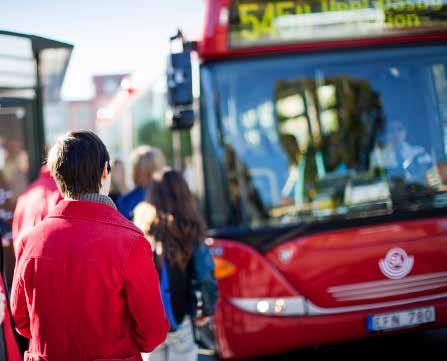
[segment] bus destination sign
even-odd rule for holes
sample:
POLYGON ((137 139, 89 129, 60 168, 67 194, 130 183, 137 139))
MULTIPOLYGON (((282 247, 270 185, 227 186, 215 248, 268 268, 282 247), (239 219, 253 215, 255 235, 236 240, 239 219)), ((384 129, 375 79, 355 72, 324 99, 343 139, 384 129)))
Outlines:
POLYGON ((289 43, 300 43, 385 36, 404 34, 433 32, 447 30, 447 0, 235 0, 230 11, 229 34, 229 45, 233 48, 260 46, 289 43))

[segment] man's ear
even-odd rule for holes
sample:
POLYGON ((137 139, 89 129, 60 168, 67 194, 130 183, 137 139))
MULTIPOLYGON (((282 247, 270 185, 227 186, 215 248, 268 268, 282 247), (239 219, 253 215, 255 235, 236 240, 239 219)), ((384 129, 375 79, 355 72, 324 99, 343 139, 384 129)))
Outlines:
POLYGON ((102 172, 101 178, 104 179, 107 177, 108 173, 108 162, 105 162, 102 172))

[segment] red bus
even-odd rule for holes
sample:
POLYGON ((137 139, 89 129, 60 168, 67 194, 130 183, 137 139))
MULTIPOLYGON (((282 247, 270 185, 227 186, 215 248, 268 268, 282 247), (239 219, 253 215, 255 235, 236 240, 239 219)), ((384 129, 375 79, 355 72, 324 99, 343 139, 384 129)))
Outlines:
POLYGON ((226 359, 239 359, 278 353, 295 349, 423 328, 442 328, 447 324, 447 2, 439 0, 208 0, 203 38, 196 43, 183 42, 184 50, 173 52, 168 73, 169 100, 173 110, 173 128, 184 129, 194 124, 192 133, 200 136, 195 148, 201 154, 200 171, 194 173, 197 180, 203 179, 204 199, 219 281, 220 299, 215 320, 215 338, 219 355, 226 359), (200 90, 199 102, 194 102, 191 88, 195 77, 188 60, 192 52, 198 53, 200 90))

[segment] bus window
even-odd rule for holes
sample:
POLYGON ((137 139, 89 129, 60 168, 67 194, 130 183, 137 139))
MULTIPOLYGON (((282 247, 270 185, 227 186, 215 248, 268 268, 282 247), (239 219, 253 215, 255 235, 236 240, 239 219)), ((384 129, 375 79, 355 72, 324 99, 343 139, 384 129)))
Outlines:
POLYGON ((215 64, 211 67, 218 88, 224 147, 231 148, 231 154, 226 152, 226 161, 223 166, 232 177, 228 184, 242 193, 231 197, 238 200, 239 220, 231 223, 250 225, 312 221, 317 219, 374 216, 408 209, 438 207, 447 188, 447 171, 447 104, 445 100, 447 85, 444 65, 447 54, 444 47, 416 48, 379 51, 352 52, 352 58, 347 62, 346 54, 321 57, 317 55, 273 57, 255 61, 247 59, 228 63, 215 64))

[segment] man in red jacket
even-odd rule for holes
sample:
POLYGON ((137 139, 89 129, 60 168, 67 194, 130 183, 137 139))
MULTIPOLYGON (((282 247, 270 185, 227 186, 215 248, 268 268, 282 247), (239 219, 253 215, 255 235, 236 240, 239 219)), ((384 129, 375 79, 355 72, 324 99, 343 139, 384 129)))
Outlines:
POLYGON ((7 301, 5 289, 2 277, 0 276, 0 360, 13 361, 21 361, 20 353, 16 341, 11 323, 10 315, 9 310, 7 306, 7 301))
POLYGON ((151 247, 140 230, 118 213, 111 199, 107 196, 110 186, 109 156, 105 146, 95 134, 90 132, 73 132, 58 141, 49 154, 48 165, 64 198, 49 215, 24 237, 25 246, 14 275, 11 299, 12 312, 18 332, 31 340, 29 350, 25 354, 25 361, 78 361, 121 360, 134 361, 141 360, 140 352, 150 352, 166 339, 168 327, 161 300, 158 277, 153 263, 151 247))
POLYGON ((20 235, 25 233, 31 229, 42 220, 44 219, 48 212, 52 210, 62 198, 55 181, 51 175, 48 168, 45 164, 41 169, 38 178, 32 183, 28 187, 21 195, 18 199, 14 213, 12 228, 12 234, 14 242, 14 246, 16 257, 19 257, 23 247, 20 240, 20 235))

